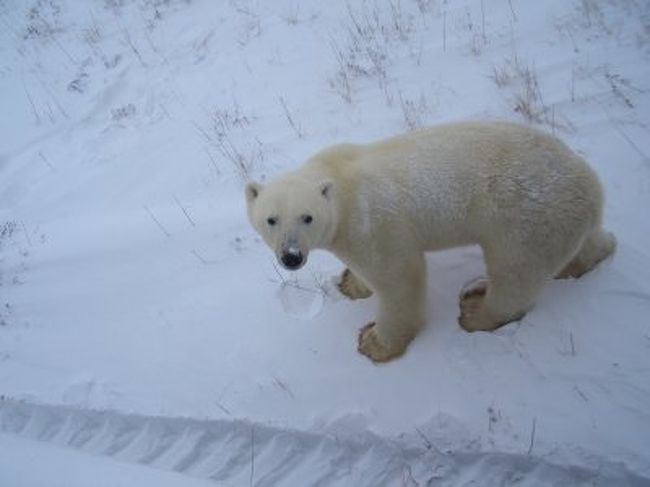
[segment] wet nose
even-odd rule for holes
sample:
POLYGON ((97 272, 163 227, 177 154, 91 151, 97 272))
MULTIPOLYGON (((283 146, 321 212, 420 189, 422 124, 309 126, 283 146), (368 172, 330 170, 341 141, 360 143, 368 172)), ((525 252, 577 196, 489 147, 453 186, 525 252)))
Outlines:
POLYGON ((299 267, 303 262, 303 256, 301 252, 297 252, 295 253, 291 252, 287 252, 282 255, 281 259, 282 263, 286 268, 291 269, 295 269, 299 267))

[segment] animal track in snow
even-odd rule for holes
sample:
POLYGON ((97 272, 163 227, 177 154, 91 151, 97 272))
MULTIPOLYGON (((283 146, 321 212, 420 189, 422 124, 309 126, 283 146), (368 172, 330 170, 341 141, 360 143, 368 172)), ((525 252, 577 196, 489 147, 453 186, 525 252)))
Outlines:
POLYGON ((311 284, 298 281, 284 281, 281 285, 277 293, 284 311, 288 314, 293 316, 312 319, 322 310, 324 302, 324 291, 314 288, 311 284))

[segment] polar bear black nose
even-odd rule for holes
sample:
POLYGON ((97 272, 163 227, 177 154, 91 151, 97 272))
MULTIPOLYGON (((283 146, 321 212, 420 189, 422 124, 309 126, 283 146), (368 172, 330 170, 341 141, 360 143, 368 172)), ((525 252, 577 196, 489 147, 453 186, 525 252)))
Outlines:
POLYGON ((303 254, 300 252, 295 253, 291 252, 287 252, 282 255, 281 259, 282 263, 286 268, 291 269, 295 269, 301 266, 303 262, 303 254))

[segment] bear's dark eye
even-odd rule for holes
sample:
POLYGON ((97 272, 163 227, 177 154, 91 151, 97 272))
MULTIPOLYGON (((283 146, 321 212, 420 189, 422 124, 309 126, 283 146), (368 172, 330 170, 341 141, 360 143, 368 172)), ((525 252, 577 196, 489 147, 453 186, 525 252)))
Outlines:
POLYGON ((313 221, 313 217, 310 215, 303 215, 302 218, 303 223, 308 224, 309 224, 313 221))
POLYGON ((267 223, 269 226, 273 226, 277 224, 277 218, 273 217, 269 217, 268 219, 267 217, 267 223))

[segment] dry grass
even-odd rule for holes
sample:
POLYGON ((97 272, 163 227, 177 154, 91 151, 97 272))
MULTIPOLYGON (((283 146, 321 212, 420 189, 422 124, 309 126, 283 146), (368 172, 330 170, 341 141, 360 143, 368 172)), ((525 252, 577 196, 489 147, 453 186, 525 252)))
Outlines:
POLYGON ((422 93, 418 99, 411 99, 404 97, 401 91, 399 93, 399 98, 405 127, 409 130, 415 130, 422 127, 426 122, 425 118, 430 112, 426 98, 422 93))
POLYGON ((515 102, 514 111, 519 113, 529 122, 543 123, 547 113, 548 109, 544 103, 537 76, 534 66, 521 66, 517 64, 517 76, 520 84, 520 88, 515 96, 515 102))
POLYGON ((544 103, 535 67, 522 64, 516 56, 514 60, 506 60, 504 64, 500 66, 494 66, 492 72, 489 76, 499 88, 511 87, 514 91, 513 108, 515 112, 519 113, 529 122, 542 123, 545 115, 548 110, 544 103))
MULTIPOLYGON (((392 46, 396 43, 407 43, 415 30, 413 17, 403 11, 401 0, 389 0, 386 8, 382 8, 376 3, 370 5, 363 2, 357 10, 347 3, 347 17, 342 26, 344 37, 340 42, 331 37, 330 43, 337 65, 337 72, 329 81, 329 85, 347 103, 352 103, 354 81, 359 78, 375 78, 382 89, 387 83, 387 71, 391 61, 389 53, 392 46)), ((418 8, 426 10, 430 8, 430 2, 423 0, 418 3, 418 8)))
POLYGON ((285 99, 280 95, 279 100, 286 118, 290 126, 296 134, 300 139, 304 138, 305 133, 301 126, 296 122, 291 112, 288 107, 285 99))
POLYGON ((489 76, 500 89, 510 89, 513 93, 511 102, 513 111, 521 115, 526 122, 547 125, 554 131, 558 129, 569 130, 573 127, 567 120, 557 121, 554 107, 549 107, 545 102, 539 82, 537 73, 534 65, 523 64, 515 55, 514 60, 506 60, 503 65, 493 67, 492 72, 489 76))
POLYGON ((251 140, 248 129, 251 122, 255 117, 243 113, 238 103, 234 102, 229 108, 216 108, 211 115, 211 125, 208 130, 196 123, 194 125, 208 146, 206 150, 217 173, 221 173, 220 167, 212 156, 210 149, 214 149, 224 159, 229 162, 231 166, 242 181, 249 180, 252 172, 265 158, 264 146, 257 136, 251 140))

